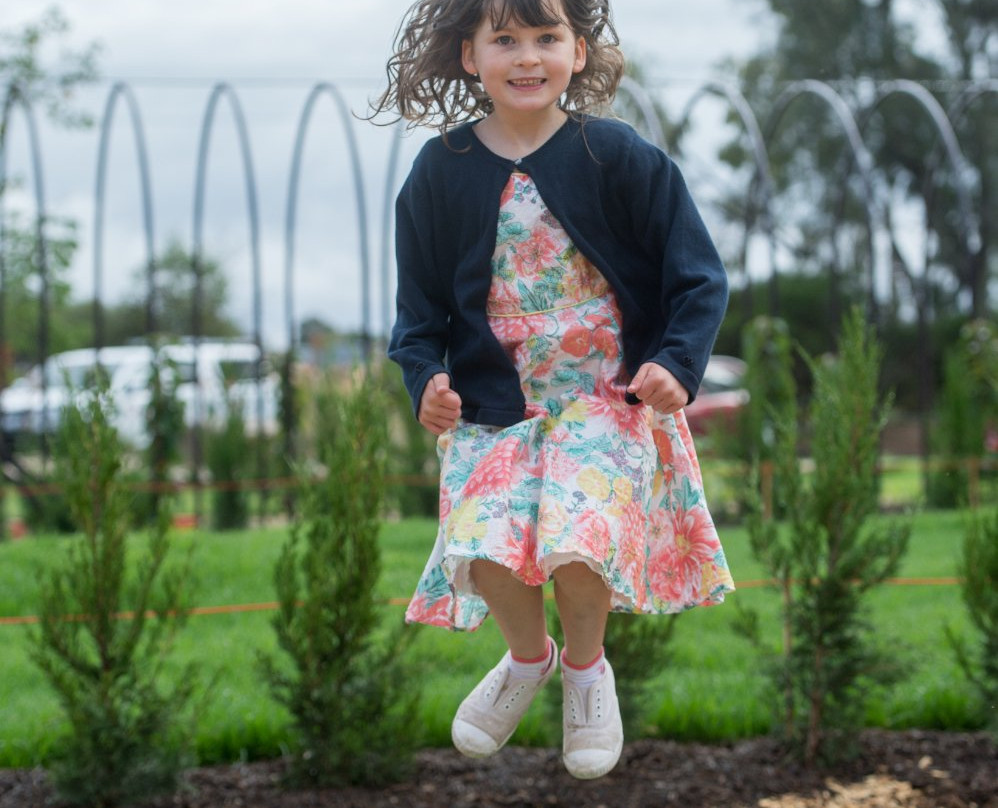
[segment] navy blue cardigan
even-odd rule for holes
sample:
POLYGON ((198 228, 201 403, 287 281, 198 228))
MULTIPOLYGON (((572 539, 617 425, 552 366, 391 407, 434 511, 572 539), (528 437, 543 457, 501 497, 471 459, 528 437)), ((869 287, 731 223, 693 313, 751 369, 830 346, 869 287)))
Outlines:
POLYGON ((726 272, 674 161, 620 121, 596 118, 570 119, 536 151, 515 163, 488 150, 467 123, 427 142, 418 155, 396 202, 396 247, 398 271, 397 316, 387 353, 400 366, 417 414, 423 389, 433 374, 448 372, 463 402, 462 417, 473 422, 506 427, 525 419, 525 403, 516 369, 487 324, 486 305, 491 283, 491 260, 495 247, 501 193, 514 169, 530 174, 544 202, 583 255, 599 269, 615 292, 622 314, 624 361, 632 377, 644 362, 654 361, 671 371, 694 399, 728 302, 726 272))

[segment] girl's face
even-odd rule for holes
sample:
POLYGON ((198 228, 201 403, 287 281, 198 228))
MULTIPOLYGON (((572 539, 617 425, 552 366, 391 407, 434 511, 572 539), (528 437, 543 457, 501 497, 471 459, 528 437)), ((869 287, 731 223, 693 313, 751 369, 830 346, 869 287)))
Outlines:
POLYGON ((574 74, 581 72, 586 65, 586 44, 584 38, 576 35, 566 23, 561 0, 552 0, 547 7, 560 21, 553 25, 528 26, 521 23, 512 15, 496 29, 493 25, 493 17, 488 7, 472 38, 462 42, 462 66, 469 74, 478 74, 485 90, 492 99, 495 111, 500 114, 528 115, 547 112, 555 108, 569 85, 574 74))

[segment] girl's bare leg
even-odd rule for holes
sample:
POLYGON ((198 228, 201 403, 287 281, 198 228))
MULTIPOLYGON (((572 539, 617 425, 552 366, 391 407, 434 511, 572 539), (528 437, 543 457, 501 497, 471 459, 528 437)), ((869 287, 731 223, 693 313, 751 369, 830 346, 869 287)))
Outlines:
POLYGON ((547 653, 547 631, 542 588, 538 586, 529 586, 515 578, 508 569, 494 562, 477 559, 470 564, 471 578, 488 606, 514 657, 522 659, 538 659, 547 653))
POLYGON ((469 757, 485 757, 498 751, 510 738, 536 695, 557 670, 557 659, 551 659, 555 649, 548 642, 542 590, 540 586, 529 586, 516 579, 508 569, 491 561, 473 560, 470 566, 471 578, 493 615, 510 649, 510 654, 505 654, 498 665, 488 672, 460 705, 452 723, 452 738, 457 749, 469 757))
POLYGON ((610 605, 610 591, 600 576, 582 562, 574 562, 556 568, 553 574, 555 582, 555 598, 564 634, 564 657, 567 663, 578 667, 585 666, 598 657, 601 653, 610 605))

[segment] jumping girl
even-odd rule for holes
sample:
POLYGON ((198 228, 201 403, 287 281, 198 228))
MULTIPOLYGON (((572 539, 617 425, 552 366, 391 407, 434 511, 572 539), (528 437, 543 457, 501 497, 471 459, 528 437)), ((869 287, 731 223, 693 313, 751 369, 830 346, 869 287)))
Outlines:
POLYGON ((701 474, 683 409, 696 394, 727 304, 725 271, 675 163, 624 123, 604 116, 623 72, 623 59, 606 0, 421 0, 407 12, 388 68, 389 86, 373 108, 440 131, 420 152, 396 202, 398 310, 388 355, 401 366, 418 421, 440 438, 440 527, 435 546, 407 612, 407 620, 471 631, 491 612, 510 650, 462 702, 452 722, 452 739, 462 754, 477 757, 493 754, 507 742, 530 703, 561 663, 564 701, 563 760, 569 772, 580 779, 603 776, 617 764, 624 740, 612 668, 602 649, 609 611, 659 615, 720 602, 734 586, 703 493, 701 474), (547 631, 542 587, 551 578, 565 642, 560 655, 547 631))

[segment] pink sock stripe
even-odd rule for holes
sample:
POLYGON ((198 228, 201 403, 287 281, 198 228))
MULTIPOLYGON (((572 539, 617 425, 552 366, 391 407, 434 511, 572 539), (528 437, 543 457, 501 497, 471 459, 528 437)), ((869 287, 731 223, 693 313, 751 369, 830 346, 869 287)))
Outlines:
POLYGON ((518 657, 511 652, 511 658, 516 662, 522 664, 538 664, 547 661, 551 653, 551 641, 550 638, 547 642, 547 646, 544 654, 536 658, 526 659, 518 657))
POLYGON ((604 649, 601 649, 597 657, 587 664, 580 666, 569 663, 566 658, 564 650, 561 655, 561 661, 563 666, 575 671, 582 671, 590 669, 600 663, 601 663, 604 657, 604 649))

